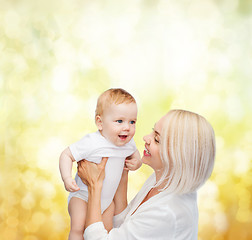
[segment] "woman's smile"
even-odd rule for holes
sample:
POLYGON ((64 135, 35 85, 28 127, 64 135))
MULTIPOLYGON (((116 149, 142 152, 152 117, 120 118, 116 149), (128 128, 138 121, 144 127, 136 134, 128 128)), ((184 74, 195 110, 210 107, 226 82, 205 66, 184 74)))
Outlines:
POLYGON ((144 154, 143 152, 144 156, 151 156, 151 155, 148 149, 147 148, 145 144, 144 154))

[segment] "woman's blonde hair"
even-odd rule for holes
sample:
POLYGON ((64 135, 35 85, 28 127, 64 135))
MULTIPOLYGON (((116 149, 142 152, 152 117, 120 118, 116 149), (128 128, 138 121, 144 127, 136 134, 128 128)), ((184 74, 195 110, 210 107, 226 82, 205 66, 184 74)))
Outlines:
POLYGON ((96 111, 95 112, 95 116, 99 115, 102 116, 105 109, 110 105, 114 103, 114 104, 131 103, 136 103, 136 102, 133 96, 125 90, 120 88, 111 88, 102 93, 99 97, 97 101, 96 111))
POLYGON ((215 137, 213 128, 205 118, 195 113, 183 110, 172 110, 168 112, 162 129, 161 148, 161 157, 163 164, 163 174, 157 185, 167 182, 162 190, 166 189, 171 193, 176 193, 181 194, 196 191, 210 176, 213 169, 216 149, 215 144, 215 137))

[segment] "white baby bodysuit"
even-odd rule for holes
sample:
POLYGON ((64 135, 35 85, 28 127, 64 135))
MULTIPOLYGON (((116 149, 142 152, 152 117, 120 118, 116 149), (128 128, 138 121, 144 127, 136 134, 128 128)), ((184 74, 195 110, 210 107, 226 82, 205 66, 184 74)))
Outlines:
MULTIPOLYGON (((130 142, 122 146, 117 146, 112 143, 102 136, 100 132, 99 131, 85 135, 83 138, 69 146, 71 152, 74 158, 77 162, 83 159, 85 159, 91 162, 100 163, 102 157, 109 157, 105 169, 105 177, 102 190, 101 197, 101 208, 102 212, 109 206, 113 199, 115 193, 119 184, 124 166, 125 158, 133 154, 137 150, 136 145, 132 137, 130 142)), ((88 199, 88 191, 87 187, 76 173, 76 177, 75 178, 76 182, 79 187, 81 192, 84 193, 86 198, 82 200, 88 199)), ((77 192, 74 192, 69 194, 68 202, 77 192)))

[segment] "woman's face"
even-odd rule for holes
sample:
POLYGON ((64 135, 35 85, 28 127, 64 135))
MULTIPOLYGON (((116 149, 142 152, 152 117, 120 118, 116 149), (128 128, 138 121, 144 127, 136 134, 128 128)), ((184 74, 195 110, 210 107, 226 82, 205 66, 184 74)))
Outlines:
POLYGON ((161 134, 163 126, 166 116, 164 116, 155 124, 152 132, 148 135, 144 136, 143 140, 145 141, 145 148, 142 159, 142 162, 148 165, 156 171, 157 170, 161 170, 163 166, 160 155, 160 150, 162 137, 161 134))

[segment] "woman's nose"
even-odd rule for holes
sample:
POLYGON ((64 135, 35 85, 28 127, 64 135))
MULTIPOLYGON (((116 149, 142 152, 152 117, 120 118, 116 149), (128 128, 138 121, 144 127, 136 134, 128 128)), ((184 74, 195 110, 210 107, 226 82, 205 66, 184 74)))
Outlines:
POLYGON ((143 139, 148 145, 150 142, 150 137, 151 136, 147 135, 143 137, 143 139))

